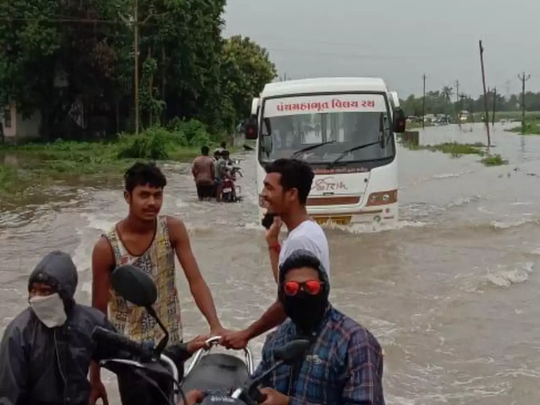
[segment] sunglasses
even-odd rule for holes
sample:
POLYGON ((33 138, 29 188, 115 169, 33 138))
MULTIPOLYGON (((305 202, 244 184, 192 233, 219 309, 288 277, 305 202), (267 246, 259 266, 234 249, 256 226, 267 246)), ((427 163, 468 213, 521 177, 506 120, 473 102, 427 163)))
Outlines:
POLYGON ((303 282, 289 281, 284 283, 283 290, 286 295, 290 296, 294 296, 301 291, 305 291, 308 295, 316 295, 320 293, 322 289, 324 283, 318 280, 308 280, 310 281, 303 282))

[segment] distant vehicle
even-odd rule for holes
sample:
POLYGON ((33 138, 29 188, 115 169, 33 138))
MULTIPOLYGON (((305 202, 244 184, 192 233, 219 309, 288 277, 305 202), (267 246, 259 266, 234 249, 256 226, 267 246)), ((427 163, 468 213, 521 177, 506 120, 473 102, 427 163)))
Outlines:
MULTIPOLYGON (((387 224, 395 223, 398 218, 398 172, 395 134, 404 132, 406 120, 397 93, 389 91, 381 78, 318 78, 316 79, 294 80, 267 84, 258 98, 253 100, 251 117, 246 124, 246 139, 257 139, 257 177, 258 189, 262 190, 265 173, 264 164, 279 158, 298 158, 306 161, 313 169, 315 176, 307 205, 309 214, 320 223, 330 222, 344 224, 363 222, 387 224)), ((266 210, 261 200, 259 212, 262 218, 266 210)))

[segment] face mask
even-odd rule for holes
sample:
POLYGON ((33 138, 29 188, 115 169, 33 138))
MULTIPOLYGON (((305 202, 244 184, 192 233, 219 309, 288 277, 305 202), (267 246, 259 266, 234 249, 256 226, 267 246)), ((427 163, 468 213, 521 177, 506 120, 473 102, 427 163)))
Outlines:
POLYGON ((29 302, 30 306, 38 318, 46 327, 51 328, 62 326, 66 322, 67 318, 63 302, 58 293, 46 296, 37 296, 30 298, 29 302))
POLYGON ((281 299, 286 315, 304 332, 313 332, 321 322, 328 304, 328 299, 326 294, 322 293, 315 295, 311 295, 303 291, 302 291, 293 296, 282 295, 281 299))

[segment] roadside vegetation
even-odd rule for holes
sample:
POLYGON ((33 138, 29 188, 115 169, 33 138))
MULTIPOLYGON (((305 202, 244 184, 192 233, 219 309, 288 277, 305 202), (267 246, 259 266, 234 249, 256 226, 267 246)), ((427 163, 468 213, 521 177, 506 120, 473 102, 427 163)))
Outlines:
POLYGON ((464 155, 477 155, 483 158, 479 161, 486 166, 499 166, 508 164, 508 161, 503 159, 499 154, 491 155, 487 149, 486 145, 481 143, 463 144, 455 142, 445 143, 433 145, 414 145, 409 143, 404 145, 411 150, 426 150, 434 152, 441 152, 450 155, 455 158, 458 158, 464 155))
POLYGON ((523 135, 540 135, 540 121, 533 121, 527 120, 526 119, 524 127, 523 125, 519 125, 510 129, 509 131, 512 132, 523 135))
POLYGON ((189 121, 177 121, 167 128, 156 126, 147 129, 138 135, 120 134, 115 139, 107 141, 80 142, 59 140, 48 143, 33 143, 17 146, 6 146, 0 150, 0 205, 21 199, 26 194, 49 186, 57 182, 91 180, 118 181, 126 169, 137 160, 150 161, 161 161, 165 160, 180 161, 189 160, 200 154, 200 146, 205 145, 215 149, 224 138, 212 136, 204 124, 195 120, 189 121), (16 162, 9 163, 9 157, 14 157, 16 162))

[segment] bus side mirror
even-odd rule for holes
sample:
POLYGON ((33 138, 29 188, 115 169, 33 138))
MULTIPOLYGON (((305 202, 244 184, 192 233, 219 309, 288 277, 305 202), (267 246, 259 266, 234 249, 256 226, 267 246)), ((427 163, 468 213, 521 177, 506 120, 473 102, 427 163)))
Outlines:
POLYGON ((244 126, 244 130, 245 138, 248 140, 256 140, 258 137, 258 128, 257 121, 256 117, 250 117, 245 121, 244 126))
POLYGON ((401 108, 394 110, 393 125, 393 129, 395 133, 404 133, 406 128, 406 119, 403 110, 401 108))

